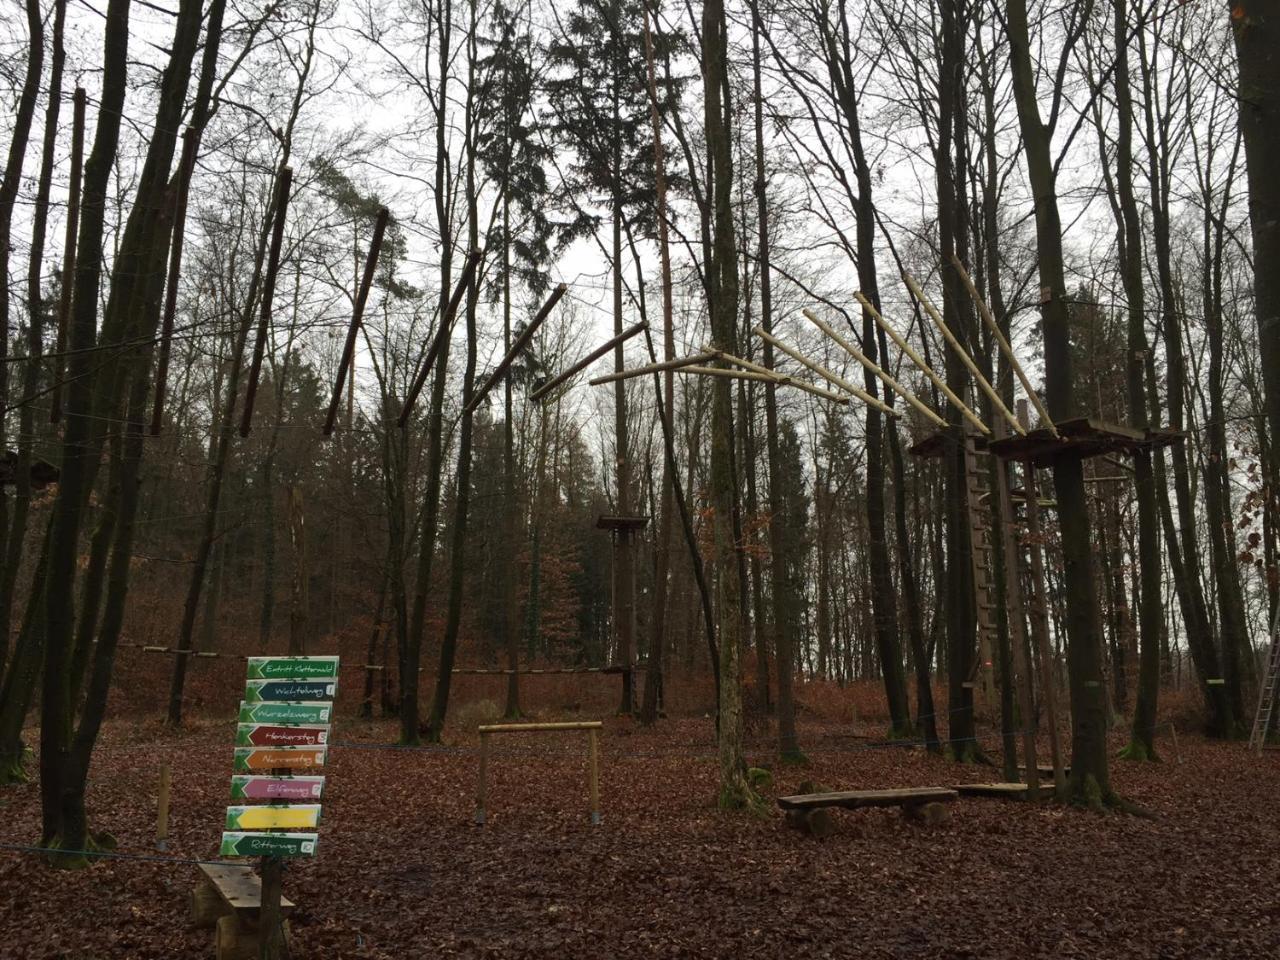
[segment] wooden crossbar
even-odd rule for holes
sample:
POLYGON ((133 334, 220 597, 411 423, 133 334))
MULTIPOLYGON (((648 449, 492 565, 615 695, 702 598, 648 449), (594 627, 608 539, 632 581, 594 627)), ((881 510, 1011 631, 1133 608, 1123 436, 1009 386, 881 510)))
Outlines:
POLYGON ((482 825, 486 822, 487 776, 489 749, 489 737, 494 734, 536 732, 587 732, 588 750, 590 821, 595 826, 601 822, 599 795, 599 736, 603 726, 602 721, 557 722, 494 724, 480 725, 478 729, 481 743, 476 801, 475 823, 482 825))

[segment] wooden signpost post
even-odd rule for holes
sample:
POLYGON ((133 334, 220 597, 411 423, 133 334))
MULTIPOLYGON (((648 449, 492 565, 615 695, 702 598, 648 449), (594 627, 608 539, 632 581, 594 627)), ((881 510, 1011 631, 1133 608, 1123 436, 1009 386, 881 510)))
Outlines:
MULTIPOLYGON (((319 826, 325 777, 313 773, 326 765, 333 704, 337 691, 339 658, 335 656, 249 657, 245 689, 238 716, 231 787, 232 805, 227 807, 219 854, 225 857, 260 857, 260 890, 256 928, 238 925, 229 939, 242 952, 245 936, 256 939, 261 960, 275 960, 282 955, 283 930, 281 889, 284 857, 314 857, 319 837, 314 831, 319 826)), ((255 881, 247 865, 239 880, 255 881)), ((219 955, 222 959, 222 930, 219 926, 219 955)), ((234 915, 224 920, 240 924, 234 915)))

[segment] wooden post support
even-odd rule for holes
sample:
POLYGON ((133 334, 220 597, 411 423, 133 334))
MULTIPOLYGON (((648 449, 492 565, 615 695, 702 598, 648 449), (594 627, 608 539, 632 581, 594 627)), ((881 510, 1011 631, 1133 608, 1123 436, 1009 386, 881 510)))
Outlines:
MULTIPOLYGON (((1049 624, 1047 592, 1044 587, 1045 573, 1040 535, 1038 488, 1034 464, 1029 460, 1023 462, 1023 484, 1025 495, 1028 543, 1030 558, 1031 609, 1030 614, 1032 636, 1040 663, 1042 701, 1045 707, 1055 791, 1060 800, 1066 796, 1066 778, 1059 735, 1058 704, 1053 655, 1049 638, 1049 624)), ((1029 419, 1026 400, 1019 400, 1017 404, 1018 414, 1025 427, 1029 419)))
POLYGON ((282 955, 282 927, 281 906, 283 867, 283 860, 276 856, 265 856, 261 862, 261 899, 259 915, 259 960, 278 960, 282 955))
POLYGON ((165 851, 169 848, 167 843, 170 800, 171 772, 170 765, 166 763, 161 765, 160 771, 157 802, 156 849, 160 851, 165 851))
POLYGON ((475 822, 479 825, 484 825, 486 821, 486 788, 488 757, 489 735, 488 731, 482 731, 480 735, 481 746, 480 750, 479 775, 476 798, 475 822))
POLYGON ((1182 758, 1178 742, 1175 724, 1170 723, 1170 730, 1174 748, 1176 760, 1179 765, 1182 763, 1182 758))
POLYGON ((588 733, 589 773, 590 818, 592 825, 599 825, 601 821, 599 794, 598 764, 599 758, 599 745, 598 730, 589 728, 588 733))

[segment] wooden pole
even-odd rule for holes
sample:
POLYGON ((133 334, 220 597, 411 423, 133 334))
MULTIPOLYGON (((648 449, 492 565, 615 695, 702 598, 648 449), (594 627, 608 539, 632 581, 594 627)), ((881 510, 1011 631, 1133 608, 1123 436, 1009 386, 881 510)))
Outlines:
POLYGON ((260 960, 278 960, 281 955, 282 935, 282 923, 280 903, 282 894, 283 860, 276 856, 264 856, 261 861, 261 896, 258 927, 260 960))
POLYGON ((678 372, 767 382, 782 386, 793 386, 806 392, 846 405, 850 398, 814 386, 803 381, 798 381, 784 375, 757 372, 752 370, 736 370, 727 368, 696 366, 681 367, 678 372))
POLYGON ((404 406, 398 419, 398 426, 403 429, 407 424, 413 408, 439 353, 448 341, 458 309, 482 258, 481 250, 473 250, 469 256, 451 296, 434 337, 406 395, 404 406))
POLYGON ((856 292, 855 296, 877 324, 895 343, 899 348, 926 376, 959 411, 967 419, 985 435, 989 435, 991 431, 982 421, 937 375, 921 356, 890 326, 862 292, 856 292))
MULTIPOLYGON (((1019 554, 1014 534, 1013 506, 1008 483, 1008 469, 1005 461, 995 460, 996 482, 998 537, 993 547, 1002 551, 1008 631, 1008 642, 1011 646, 1014 669, 1017 674, 1016 692, 1019 712, 1022 718, 1022 735, 1028 797, 1033 801, 1039 799, 1039 774, 1036 755, 1036 732, 1032 721, 1033 709, 1032 679, 1025 641, 1022 594, 1018 560, 1019 554)), ((997 420, 993 425, 995 439, 1002 439, 1006 433, 1003 422, 997 420)))
POLYGON ((256 394, 267 341, 270 334, 272 306, 282 247, 284 228, 293 175, 291 166, 280 169, 274 201, 272 233, 267 264, 264 279, 259 321, 245 395, 245 404, 239 428, 240 437, 247 437, 251 431, 256 394))
MULTIPOLYGON (((739 366, 746 370, 771 377, 776 378, 779 385, 789 385, 813 394, 827 398, 843 404, 848 404, 848 398, 808 383, 778 372, 768 367, 746 360, 725 352, 714 351, 716 358, 723 362, 739 366)), ((897 414, 889 408, 884 408, 895 416, 897 414)))
POLYGON ((62 286, 58 312, 57 335, 54 360, 54 372, 50 404, 50 423, 58 423, 61 415, 62 380, 65 367, 64 356, 68 340, 68 329, 75 275, 80 200, 82 181, 86 96, 84 88, 77 86, 74 95, 73 124, 67 208, 67 220, 64 245, 62 286))
POLYGON ((976 383, 992 404, 993 408, 1000 413, 1018 434, 1025 435, 1025 431, 1014 415, 1007 408, 998 394, 987 380, 964 348, 951 332, 940 314, 913 278, 907 274, 903 274, 904 279, 909 289, 932 319, 939 330, 974 378, 976 383))
POLYGON ((593 825, 599 825, 601 821, 599 794, 599 778, 598 774, 599 754, 599 738, 597 728, 588 729, 589 769, 590 818, 593 825))
POLYGON ((535 316, 512 344, 506 355, 478 391, 474 392, 471 402, 466 407, 464 412, 473 412, 487 394, 502 378, 516 358, 525 348, 541 325, 547 318, 567 291, 567 285, 561 282, 554 290, 535 316))
POLYGON ((596 386, 662 371, 677 369, 681 367, 705 363, 716 358, 716 352, 709 351, 678 358, 649 364, 639 367, 615 371, 589 380, 589 385, 596 386))
POLYGON ((1175 724, 1170 723, 1170 731, 1174 748, 1176 760, 1179 765, 1182 763, 1182 757, 1178 742, 1175 724))
POLYGON ((827 381, 869 404, 897 416, 896 411, 869 395, 852 383, 821 365, 813 361, 775 337, 758 325, 754 330, 765 342, 786 354, 827 381))
POLYGON ((1021 383, 1031 402, 1035 407, 1042 421, 1053 436, 1058 437, 1057 428, 1033 387, 1023 368, 1012 350, 1011 346, 996 322, 986 302, 979 294, 974 283, 958 258, 952 253, 951 261, 962 280, 971 298, 976 304, 984 322, 992 334, 1021 383))
MULTIPOLYGON (((859 363, 880 377, 886 384, 938 425, 945 427, 946 421, 902 387, 882 369, 867 358, 851 343, 839 335, 837 331, 807 308, 801 311, 806 317, 859 363)), ((875 405, 887 413, 897 416, 899 412, 876 399, 875 405)))
POLYGON ((582 359, 556 376, 529 395, 532 401, 538 401, 566 381, 611 351, 617 346, 648 328, 647 322, 641 322, 615 336, 582 359))
MULTIPOLYGON (((1030 616, 1032 634, 1041 668, 1041 692, 1046 714, 1055 792, 1060 799, 1066 796, 1066 780, 1059 732, 1057 691, 1055 682, 1053 653, 1049 638, 1049 621, 1042 547, 1040 541, 1039 502, 1034 464, 1028 460, 1023 462, 1023 484, 1026 497, 1028 548, 1031 563, 1030 578, 1032 598, 1030 616)), ((1027 401, 1018 401, 1018 410, 1020 418, 1027 419, 1027 401)), ((1029 716, 1024 722, 1030 722, 1029 716)))
POLYGON ((171 771, 169 763, 163 763, 160 768, 157 804, 156 849, 165 852, 168 848, 168 830, 171 784, 171 771))
POLYGON ((358 332, 375 272, 385 231, 389 218, 389 211, 385 206, 378 211, 362 277, 353 306, 352 317, 335 377, 333 394, 323 429, 323 435, 327 437, 332 434, 341 400, 343 386, 352 362, 358 332))
POLYGON ((480 750, 479 773, 476 798, 475 822, 479 825, 484 825, 486 821, 486 789, 489 742, 489 732, 481 729, 480 736, 480 750))

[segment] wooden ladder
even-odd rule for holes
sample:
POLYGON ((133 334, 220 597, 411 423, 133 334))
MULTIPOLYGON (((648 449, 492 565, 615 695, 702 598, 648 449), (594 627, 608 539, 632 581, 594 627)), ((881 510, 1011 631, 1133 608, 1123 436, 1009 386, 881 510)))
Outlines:
POLYGON ((991 529, 990 505, 983 500, 989 493, 989 453, 976 450, 974 434, 967 434, 964 443, 968 522, 970 526, 971 555, 978 638, 978 655, 968 681, 979 688, 987 704, 993 703, 994 687, 993 652, 996 645, 996 630, 993 615, 996 599, 995 584, 992 575, 992 553, 994 542, 991 529))
POLYGON ((1278 606, 1271 627, 1271 640, 1266 672, 1261 686, 1258 703, 1249 743, 1249 747, 1260 752, 1265 744, 1272 720, 1276 713, 1278 694, 1280 694, 1280 606, 1278 606))

